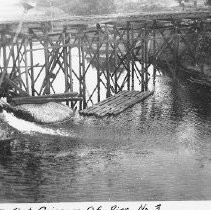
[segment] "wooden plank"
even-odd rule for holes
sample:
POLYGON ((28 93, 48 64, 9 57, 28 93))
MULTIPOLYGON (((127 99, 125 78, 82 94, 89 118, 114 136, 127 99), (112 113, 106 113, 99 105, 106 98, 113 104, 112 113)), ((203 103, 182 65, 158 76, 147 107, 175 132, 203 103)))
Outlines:
POLYGON ((66 92, 68 93, 53 94, 45 95, 35 96, 21 97, 17 97, 12 99, 13 101, 26 100, 34 100, 38 99, 53 98, 61 98, 70 97, 74 97, 78 96, 78 93, 76 92, 66 92))
POLYGON ((22 100, 13 100, 12 98, 12 102, 16 105, 27 104, 41 104, 51 102, 58 102, 73 101, 81 101, 84 99, 81 97, 69 97, 53 98, 41 98, 43 99, 39 98, 37 99, 35 96, 34 99, 26 100, 28 99, 22 100))
POLYGON ((121 108, 122 104, 127 103, 125 102, 133 100, 134 97, 140 93, 141 92, 136 91, 130 92, 129 91, 127 92, 132 94, 125 95, 119 99, 120 100, 114 102, 113 104, 108 107, 108 110, 104 109, 101 109, 103 110, 98 112, 99 116, 104 116, 105 114, 109 115, 107 114, 112 114, 113 112, 117 110, 121 110, 121 108))
MULTIPOLYGON (((102 108, 102 107, 104 104, 109 105, 110 103, 112 104, 114 100, 117 100, 119 96, 120 98, 121 96, 121 95, 126 93, 126 91, 122 91, 117 94, 106 99, 101 102, 100 102, 97 104, 93 106, 86 109, 86 114, 87 113, 91 112, 89 113, 91 113, 95 111, 98 111, 96 110, 102 108)), ((84 110, 82 110, 81 113, 83 113, 84 110)))
POLYGON ((112 113, 113 116, 114 114, 114 116, 119 114, 129 108, 133 106, 138 103, 139 103, 144 100, 150 96, 154 93, 154 91, 150 91, 148 92, 147 90, 147 94, 145 94, 141 97, 137 98, 133 101, 127 104, 125 104, 125 106, 120 109, 115 111, 115 112, 112 113))
MULTIPOLYGON (((101 115, 101 114, 105 112, 106 113, 112 112, 113 108, 114 109, 118 102, 120 102, 124 100, 127 96, 128 95, 123 94, 121 95, 117 98, 115 98, 111 101, 108 103, 107 103, 103 106, 101 106, 95 111, 97 115, 98 114, 100 117, 101 115)), ((126 92, 127 94, 129 93, 127 92, 126 92)))
POLYGON ((114 111, 115 112, 121 113, 122 111, 122 104, 126 103, 127 101, 131 101, 131 99, 132 99, 138 94, 140 93, 134 92, 133 91, 132 96, 126 97, 124 98, 123 96, 122 100, 120 100, 118 104, 115 104, 111 106, 107 107, 107 110, 105 109, 95 114, 97 114, 97 115, 102 117, 106 115, 113 115, 114 111))
POLYGON ((80 114, 83 115, 89 116, 93 115, 98 117, 102 117, 107 116, 116 115, 122 112, 126 109, 142 101, 154 93, 154 91, 148 91, 144 92, 136 91, 122 91, 122 92, 107 99, 87 109, 80 111, 80 114))
POLYGON ((142 93, 137 93, 133 98, 132 100, 128 100, 121 104, 119 105, 121 106, 116 107, 116 108, 113 112, 112 114, 114 115, 119 113, 120 110, 121 112, 135 104, 143 100, 152 94, 153 94, 153 91, 147 91, 142 93))
POLYGON ((106 103, 107 103, 113 99, 113 98, 118 97, 118 96, 120 93, 124 93, 123 92, 124 91, 118 93, 118 94, 111 96, 108 98, 98 103, 91 107, 89 107, 85 110, 90 110, 96 108, 94 107, 100 106, 106 103))

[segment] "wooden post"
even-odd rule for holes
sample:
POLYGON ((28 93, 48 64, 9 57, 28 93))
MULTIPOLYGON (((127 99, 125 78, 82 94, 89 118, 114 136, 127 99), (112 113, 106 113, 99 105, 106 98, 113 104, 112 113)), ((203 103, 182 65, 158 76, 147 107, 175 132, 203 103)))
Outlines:
MULTIPOLYGON (((2 34, 2 38, 3 48, 3 61, 4 71, 6 75, 7 73, 7 64, 6 66, 7 62, 7 57, 6 42, 6 38, 5 34, 2 34)), ((2 81, 3 83, 3 80, 2 81)))
POLYGON ((144 37, 145 32, 143 31, 142 30, 143 35, 142 36, 142 41, 141 46, 142 44, 141 49, 141 91, 144 91, 145 83, 144 77, 145 63, 144 65, 145 61, 145 54, 144 56, 145 50, 145 35, 144 37))
POLYGON ((33 40, 32 39, 28 40, 30 41, 30 59, 31 73, 31 84, 32 96, 35 96, 35 90, 34 75, 34 68, 33 53, 33 40))
POLYGON ((44 43, 44 48, 45 64, 45 72, 46 84, 45 91, 43 91, 47 94, 50 94, 50 84, 49 69, 49 58, 48 43, 48 32, 46 26, 44 29, 44 34, 45 38, 44 43))
POLYGON ((97 56, 97 99, 99 103, 100 101, 100 77, 101 75, 99 61, 100 63, 100 48, 99 50, 100 46, 100 25, 98 24, 96 25, 97 31, 97 53, 96 51, 97 55, 96 58, 97 56))
POLYGON ((7 73, 7 70, 9 63, 12 53, 13 49, 14 49, 14 45, 17 41, 19 33, 21 32, 22 26, 24 19, 23 17, 21 21, 20 21, 14 37, 12 41, 12 45, 7 59, 5 60, 4 65, 4 69, 0 77, 0 89, 3 82, 4 78, 7 73))
POLYGON ((16 65, 15 52, 15 47, 14 47, 11 49, 12 53, 12 62, 13 62, 12 66, 11 75, 15 77, 17 76, 16 72, 17 74, 16 69, 16 65))
POLYGON ((20 88, 22 88, 22 83, 21 68, 20 53, 20 50, 21 46, 20 48, 19 43, 17 40, 17 56, 18 68, 19 82, 20 88))
POLYGON ((25 38, 24 45, 24 54, 25 66, 25 70, 26 84, 26 91, 29 95, 30 92, 29 87, 29 79, 28 64, 28 55, 27 50, 28 40, 29 39, 25 38))
POLYGON ((70 82, 69 80, 70 84, 70 87, 69 88, 72 93, 73 91, 73 85, 72 70, 72 49, 70 45, 69 48, 69 78, 70 82))
MULTIPOLYGON (((67 53, 67 47, 63 47, 63 57, 64 69, 65 85, 65 92, 69 91, 68 90, 68 69, 67 58, 68 60, 67 53)), ((62 42, 64 46, 66 43, 66 39, 67 37, 66 32, 66 28, 64 28, 64 31, 62 35, 63 35, 63 39, 62 42)))
POLYGON ((85 59, 84 48, 83 44, 83 40, 81 40, 81 57, 82 61, 81 59, 82 63, 81 61, 82 73, 81 71, 82 75, 81 73, 82 86, 83 100, 83 109, 85 109, 87 105, 86 100, 86 74, 85 59))
POLYGON ((144 44, 145 45, 144 49, 145 53, 144 51, 145 60, 144 58, 145 62, 144 73, 145 77, 144 75, 145 81, 145 91, 148 90, 148 33, 146 31, 146 27, 144 30, 144 35, 145 39, 144 44))
MULTIPOLYGON (((153 58, 153 86, 155 86, 156 74, 156 59, 155 55, 156 49, 156 31, 157 30, 153 29, 153 47, 152 45, 153 49, 153 56, 152 54, 153 58)), ((157 21, 154 21, 154 25, 155 27, 155 22, 157 21)))
MULTIPOLYGON (((72 73, 73 75, 72 64, 72 50, 71 46, 67 47, 69 48, 69 88, 70 92, 73 92, 73 76, 72 73)), ((72 100, 71 103, 71 108, 74 108, 75 104, 72 100)))
POLYGON ((110 95, 110 67, 109 52, 109 42, 108 29, 106 32, 106 75, 107 79, 106 77, 107 82, 107 86, 106 89, 107 87, 106 96, 107 99, 110 95))
POLYGON ((127 52, 125 53, 129 54, 127 56, 127 89, 130 90, 130 23, 131 22, 127 21, 127 48, 126 46, 127 52))
POLYGON ((175 39, 174 54, 174 61, 173 76, 174 81, 176 78, 177 71, 178 65, 178 61, 179 63, 178 59, 179 51, 179 46, 180 38, 178 33, 178 29, 176 25, 175 28, 175 39))
MULTIPOLYGON (((134 83, 135 69, 134 65, 135 61, 134 53, 131 52, 131 57, 132 67, 131 71, 132 69, 131 76, 131 89, 134 90, 134 83)), ((133 42, 134 38, 134 33, 132 25, 131 27, 131 39, 133 42)))
POLYGON ((117 93, 117 81, 118 83, 117 78, 117 45, 118 47, 117 40, 116 27, 115 25, 114 36, 114 73, 115 71, 114 76, 114 85, 115 93, 117 93))
MULTIPOLYGON (((79 62, 79 92, 80 96, 84 97, 83 96, 82 83, 82 69, 81 54, 81 37, 79 37, 79 44, 78 48, 79 62)), ((82 103, 80 100, 79 107, 80 111, 82 108, 82 103)))

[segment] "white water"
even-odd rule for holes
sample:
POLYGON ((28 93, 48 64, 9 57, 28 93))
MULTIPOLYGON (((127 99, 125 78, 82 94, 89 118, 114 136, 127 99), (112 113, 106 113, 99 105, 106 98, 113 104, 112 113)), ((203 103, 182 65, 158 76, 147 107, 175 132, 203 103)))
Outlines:
POLYGON ((16 117, 11 113, 9 113, 4 110, 3 109, 3 113, 0 114, 0 119, 7 123, 12 127, 18 130, 23 133, 29 134, 36 133, 46 134, 53 135, 67 136, 71 136, 75 135, 69 132, 68 133, 59 129, 54 129, 46 127, 42 125, 39 125, 35 123, 26 121, 18 118, 16 117))

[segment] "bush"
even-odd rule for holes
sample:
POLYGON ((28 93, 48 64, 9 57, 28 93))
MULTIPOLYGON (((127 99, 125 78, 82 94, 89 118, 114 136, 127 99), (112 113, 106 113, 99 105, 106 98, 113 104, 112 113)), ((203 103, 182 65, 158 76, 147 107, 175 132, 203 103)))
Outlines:
MULTIPOLYGON (((115 11, 115 7, 114 0, 52 0, 48 1, 50 0, 46 1, 50 4, 49 2, 51 1, 52 3, 52 5, 59 8, 72 15, 92 15, 103 14, 107 14, 111 13, 115 11)), ((37 0, 41 2, 39 3, 43 5, 45 4, 41 0, 37 0)))
POLYGON ((207 0, 206 3, 207 5, 211 5, 211 0, 207 0))

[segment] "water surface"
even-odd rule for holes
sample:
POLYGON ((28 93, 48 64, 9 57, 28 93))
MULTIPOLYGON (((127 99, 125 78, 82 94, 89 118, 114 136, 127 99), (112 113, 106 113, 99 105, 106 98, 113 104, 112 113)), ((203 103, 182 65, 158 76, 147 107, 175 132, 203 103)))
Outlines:
MULTIPOLYGON (((201 92, 193 87, 181 82, 175 86, 169 78, 163 76, 157 78, 155 94, 144 102, 136 105, 116 117, 97 119, 93 117, 78 117, 73 121, 39 128, 36 133, 30 132, 13 134, 14 138, 10 145, 5 143, 0 156, 0 202, 43 202, 100 201, 175 200, 206 200, 211 199, 211 99, 208 93, 201 92)), ((5 130, 5 124, 2 120, 0 130, 5 130)), ((33 123, 29 127, 33 129, 33 123)))

